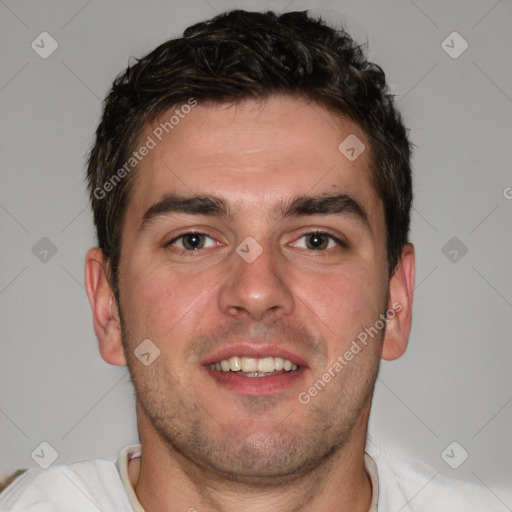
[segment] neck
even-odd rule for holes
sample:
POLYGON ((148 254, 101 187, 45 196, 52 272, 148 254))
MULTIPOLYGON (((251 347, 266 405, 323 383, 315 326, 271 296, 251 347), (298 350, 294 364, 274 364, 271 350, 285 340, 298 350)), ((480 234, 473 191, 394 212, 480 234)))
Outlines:
POLYGON ((351 438, 308 473, 279 486, 252 486, 223 478, 212 469, 199 466, 171 447, 152 429, 144 415, 138 414, 142 453, 140 461, 129 467, 130 479, 140 502, 146 512, 181 512, 185 510, 207 512, 240 512, 241 503, 246 512, 258 512, 271 509, 281 512, 293 512, 306 509, 310 511, 337 511, 368 512, 372 497, 371 481, 365 469, 364 455, 369 409, 362 414, 353 429, 351 438))

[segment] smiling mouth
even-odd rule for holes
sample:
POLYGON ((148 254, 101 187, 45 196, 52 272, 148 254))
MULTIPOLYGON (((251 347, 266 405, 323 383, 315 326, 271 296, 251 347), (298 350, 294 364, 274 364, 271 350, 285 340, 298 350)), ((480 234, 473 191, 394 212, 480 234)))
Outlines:
POLYGON ((234 356, 208 365, 211 370, 227 373, 231 372, 238 375, 251 378, 258 377, 265 377, 299 371, 301 367, 289 360, 281 357, 272 357, 256 358, 234 356))

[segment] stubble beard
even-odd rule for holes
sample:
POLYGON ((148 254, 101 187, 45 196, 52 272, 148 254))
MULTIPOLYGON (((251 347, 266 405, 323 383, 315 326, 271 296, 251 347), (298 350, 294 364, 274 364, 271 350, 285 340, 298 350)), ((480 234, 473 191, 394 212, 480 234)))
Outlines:
MULTIPOLYGON (((228 412, 211 410, 195 398, 193 389, 186 389, 169 371, 168 361, 162 355, 149 366, 143 367, 127 348, 135 346, 122 326, 122 334, 128 365, 137 396, 138 414, 142 414, 172 456, 178 460, 184 470, 189 473, 199 473, 214 479, 243 484, 249 487, 270 488, 281 486, 301 478, 315 470, 328 467, 328 462, 338 456, 356 434, 355 429, 364 427, 365 435, 374 386, 378 375, 380 359, 373 356, 354 360, 306 406, 297 402, 284 404, 275 396, 239 396, 238 411, 243 406, 244 416, 267 415, 275 423, 263 428, 239 428, 240 422, 230 420, 228 412)), ((378 344, 383 340, 373 340, 378 344)))

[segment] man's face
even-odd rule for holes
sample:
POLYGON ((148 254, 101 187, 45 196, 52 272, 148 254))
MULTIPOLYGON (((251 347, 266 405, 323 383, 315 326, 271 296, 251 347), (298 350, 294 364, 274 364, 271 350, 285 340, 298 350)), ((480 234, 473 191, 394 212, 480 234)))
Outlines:
POLYGON ((195 106, 161 142, 151 133, 155 126, 147 127, 140 140, 150 135, 158 143, 139 164, 123 227, 119 279, 124 347, 139 402, 139 425, 144 425, 141 437, 158 434, 166 443, 203 467, 241 478, 283 476, 318 464, 335 447, 351 441, 351 432, 365 426, 382 347, 383 330, 305 405, 298 399, 349 349, 352 342, 365 328, 373 326, 388 306, 388 284, 383 205, 370 182, 368 141, 359 126, 322 108, 291 97, 273 97, 263 103, 248 101, 234 105, 195 106), (227 205, 230 216, 174 212, 155 215, 140 230, 146 211, 170 194, 185 196, 217 196, 227 205), (353 206, 336 213, 299 214, 283 217, 279 212, 299 196, 323 198, 344 193, 360 206, 367 218, 367 224, 353 206), (301 367, 296 371, 263 377, 213 369, 209 365, 220 361, 250 356, 275 365, 278 355, 301 367), (351 162, 337 147, 351 133, 366 145, 367 150, 351 162), (147 338, 161 351, 159 356, 147 367, 134 356, 134 349, 147 338))

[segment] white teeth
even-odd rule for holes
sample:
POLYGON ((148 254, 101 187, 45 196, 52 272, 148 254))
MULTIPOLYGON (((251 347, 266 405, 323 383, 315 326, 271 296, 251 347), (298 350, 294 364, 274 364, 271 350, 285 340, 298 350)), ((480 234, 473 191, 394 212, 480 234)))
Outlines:
POLYGON ((235 356, 229 358, 229 365, 231 370, 234 371, 240 371, 241 369, 241 361, 239 357, 235 356))
POLYGON ((253 372, 257 371, 258 367, 258 359, 245 357, 241 357, 241 368, 243 372, 253 372))
POLYGON ((283 370, 288 372, 298 370, 298 365, 293 363, 289 360, 279 357, 267 357, 258 359, 256 358, 234 356, 215 363, 210 363, 210 369, 225 372, 231 371, 236 372, 243 372, 249 375, 245 376, 253 376, 258 371, 260 375, 263 374, 270 373, 283 370))
POLYGON ((273 372, 275 367, 274 361, 274 357, 266 357, 268 358, 259 359, 258 362, 257 368, 258 372, 273 372))

